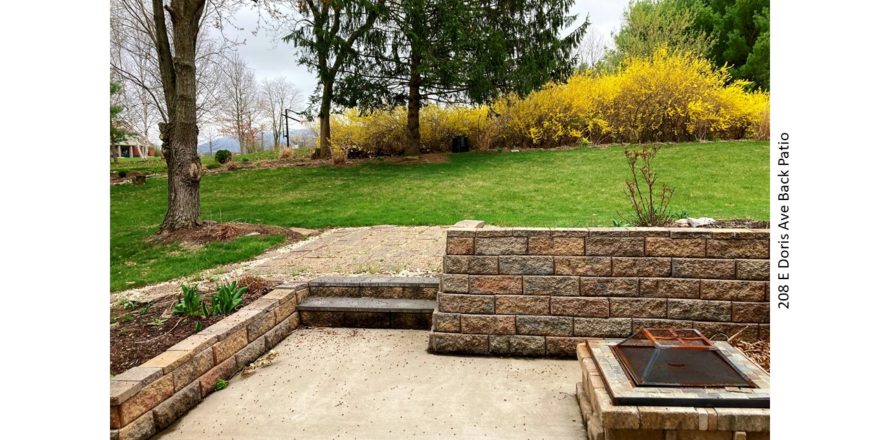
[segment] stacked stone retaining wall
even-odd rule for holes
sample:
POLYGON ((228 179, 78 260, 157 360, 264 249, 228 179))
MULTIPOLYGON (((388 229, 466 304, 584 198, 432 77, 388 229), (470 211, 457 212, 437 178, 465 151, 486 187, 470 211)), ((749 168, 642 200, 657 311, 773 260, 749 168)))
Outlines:
POLYGON ((636 228, 539 229, 489 229, 477 228, 452 228, 447 233, 443 272, 429 344, 432 352, 533 356, 575 356, 575 346, 589 337, 625 337, 644 327, 693 327, 710 337, 734 336, 746 340, 769 339, 769 231, 740 229, 636 228))

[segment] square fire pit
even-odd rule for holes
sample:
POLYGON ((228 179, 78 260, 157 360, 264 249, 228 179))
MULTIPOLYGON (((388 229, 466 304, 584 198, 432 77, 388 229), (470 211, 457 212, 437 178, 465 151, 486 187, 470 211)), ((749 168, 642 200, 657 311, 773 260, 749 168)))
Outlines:
POLYGON ((645 329, 626 339, 591 339, 577 349, 584 379, 578 386, 578 397, 590 440, 629 438, 644 440, 677 438, 698 439, 769 439, 769 412, 770 390, 769 375, 732 346, 724 342, 712 342, 693 329, 645 329))

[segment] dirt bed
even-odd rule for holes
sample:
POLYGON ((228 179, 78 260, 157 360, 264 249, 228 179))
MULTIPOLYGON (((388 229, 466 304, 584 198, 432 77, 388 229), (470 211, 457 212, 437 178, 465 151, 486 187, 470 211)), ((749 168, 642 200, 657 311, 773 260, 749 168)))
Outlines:
MULTIPOLYGON (((196 322, 201 322, 202 328, 206 328, 229 315, 218 315, 207 318, 197 318, 171 314, 178 297, 167 297, 153 302, 122 302, 111 307, 110 348, 111 374, 117 374, 143 363, 196 332, 196 322)), ((272 290, 279 282, 256 277, 244 277, 237 280, 238 285, 247 287, 247 291, 242 297, 242 306, 249 304, 272 290)), ((203 300, 210 302, 210 296, 205 294, 203 300)))

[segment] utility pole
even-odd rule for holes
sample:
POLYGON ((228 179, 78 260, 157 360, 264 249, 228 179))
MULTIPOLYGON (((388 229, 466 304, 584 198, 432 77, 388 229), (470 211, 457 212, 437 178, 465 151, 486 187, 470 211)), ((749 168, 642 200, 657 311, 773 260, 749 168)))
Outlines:
POLYGON ((283 115, 285 119, 285 132, 286 142, 287 148, 290 148, 289 129, 289 120, 291 119, 301 124, 302 120, 295 117, 288 115, 292 113, 299 116, 305 116, 305 112, 298 112, 288 109, 284 109, 283 115))

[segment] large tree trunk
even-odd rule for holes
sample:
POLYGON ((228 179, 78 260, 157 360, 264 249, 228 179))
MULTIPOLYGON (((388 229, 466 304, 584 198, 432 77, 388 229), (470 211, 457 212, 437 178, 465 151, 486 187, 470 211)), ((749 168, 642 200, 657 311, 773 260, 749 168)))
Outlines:
POLYGON ((403 153, 408 156, 419 155, 421 142, 420 131, 420 115, 421 97, 420 93, 421 77, 419 70, 420 64, 420 59, 416 56, 412 56, 410 64, 410 76, 408 85, 409 89, 407 112, 407 142, 403 153))
POLYGON ((161 226, 161 232, 193 227, 201 225, 199 191, 202 168, 197 152, 198 131, 196 113, 196 78, 195 63, 196 41, 199 29, 198 24, 203 11, 205 0, 175 0, 170 5, 174 36, 174 75, 175 79, 173 116, 165 128, 166 134, 163 142, 168 168, 168 210, 161 226))
POLYGON ((333 93, 333 82, 325 80, 324 82, 319 113, 320 130, 318 146, 318 157, 323 158, 331 158, 330 141, 330 110, 333 93))

